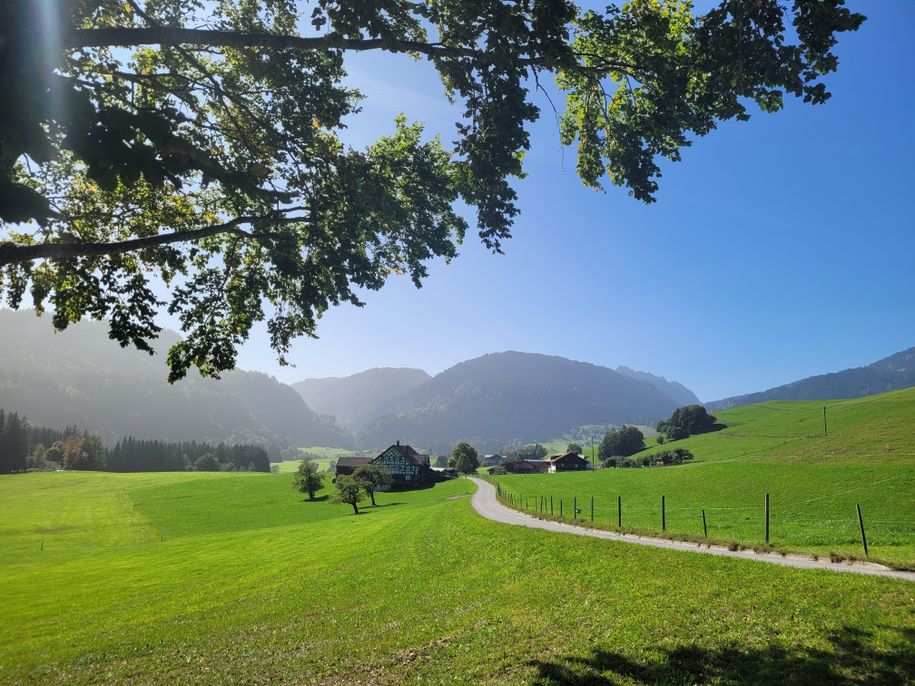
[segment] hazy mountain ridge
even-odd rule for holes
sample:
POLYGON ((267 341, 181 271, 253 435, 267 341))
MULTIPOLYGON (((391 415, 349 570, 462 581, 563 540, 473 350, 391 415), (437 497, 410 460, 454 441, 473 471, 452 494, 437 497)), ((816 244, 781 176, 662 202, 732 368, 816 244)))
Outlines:
POLYGON ((215 442, 255 442, 279 445, 351 445, 352 437, 329 419, 314 413, 296 391, 264 373, 238 370, 224 374, 222 380, 206 379, 193 375, 173 385, 168 385, 164 352, 178 337, 172 332, 163 332, 155 346, 159 353, 155 357, 131 348, 123 349, 109 338, 106 322, 82 321, 55 335, 48 317, 37 318, 33 311, 0 311, 0 407, 24 414, 33 424, 62 428, 70 423, 99 434, 107 444, 127 435, 173 441, 196 440, 215 442))
POLYGON ((712 411, 773 400, 816 400, 856 398, 908 387, 915 386, 915 346, 865 366, 809 377, 760 392, 730 397, 705 404, 712 411))
POLYGON ((680 406, 700 403, 699 398, 689 389, 681 383, 674 381, 669 381, 664 377, 659 376, 646 372, 634 370, 625 366, 618 366, 615 371, 628 377, 648 382, 664 395, 670 398, 680 406))
POLYGON ((422 370, 410 368, 371 368, 351 376, 306 379, 291 385, 315 412, 334 416, 341 425, 358 428, 375 417, 392 411, 394 405, 419 386, 431 380, 431 376, 422 370))
POLYGON ((498 447, 514 441, 549 440, 579 425, 603 423, 654 423, 672 412, 679 404, 658 390, 653 383, 592 364, 532 353, 505 352, 490 354, 460 363, 436 376, 403 398, 396 412, 376 418, 356 434, 359 447, 376 447, 396 436, 424 447, 441 450, 459 440, 470 440, 481 446, 498 447))

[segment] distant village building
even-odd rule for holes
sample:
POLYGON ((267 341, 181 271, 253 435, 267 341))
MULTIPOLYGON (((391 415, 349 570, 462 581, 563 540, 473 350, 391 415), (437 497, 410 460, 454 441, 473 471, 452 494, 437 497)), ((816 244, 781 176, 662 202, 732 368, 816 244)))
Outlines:
POLYGON ((507 471, 520 474, 541 473, 550 473, 568 471, 588 470, 592 468, 588 461, 576 453, 566 452, 540 460, 536 459, 523 459, 507 461, 502 465, 507 471))
POLYGON ((489 467, 498 466, 502 464, 504 460, 503 456, 500 454, 485 454, 480 461, 480 467, 489 467))
POLYGON ((591 464, 585 459, 576 453, 572 452, 567 452, 562 454, 551 456, 545 460, 549 465, 547 472, 571 471, 584 470, 591 469, 591 464))
POLYGON ((407 444, 402 445, 399 440, 374 458, 363 456, 343 456, 337 459, 336 476, 349 475, 359 466, 372 463, 384 467, 393 475, 393 486, 415 486, 437 480, 439 476, 430 466, 429 455, 419 453, 407 444))

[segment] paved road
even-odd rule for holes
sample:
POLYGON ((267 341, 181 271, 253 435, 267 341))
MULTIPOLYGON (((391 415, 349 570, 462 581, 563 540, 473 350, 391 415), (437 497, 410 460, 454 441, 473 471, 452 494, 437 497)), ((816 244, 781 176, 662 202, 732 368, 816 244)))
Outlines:
POLYGON ((497 499, 495 487, 488 482, 477 478, 470 478, 478 487, 472 498, 472 505, 479 514, 491 520, 507 524, 626 542, 660 548, 729 557, 807 569, 826 569, 834 571, 897 578, 915 581, 915 572, 896 571, 878 564, 862 562, 844 562, 836 563, 822 559, 818 560, 798 555, 783 556, 777 553, 757 553, 751 550, 733 551, 721 546, 707 547, 692 543, 625 534, 539 519, 502 505, 497 499))

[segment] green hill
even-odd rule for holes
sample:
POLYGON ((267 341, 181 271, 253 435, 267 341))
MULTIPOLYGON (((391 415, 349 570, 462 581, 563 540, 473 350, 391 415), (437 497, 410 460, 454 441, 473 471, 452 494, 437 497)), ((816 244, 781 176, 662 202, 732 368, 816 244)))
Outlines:
POLYGON ((677 467, 600 470, 596 472, 497 477, 509 491, 532 498, 545 497, 563 498, 566 509, 574 497, 586 505, 584 515, 590 519, 590 497, 595 497, 596 519, 602 525, 616 524, 618 495, 623 501, 623 527, 655 533, 661 530, 660 497, 665 496, 667 511, 667 534, 693 537, 703 535, 701 513, 705 508, 710 539, 752 546, 764 542, 764 495, 770 493, 771 543, 780 548, 821 554, 863 555, 854 505, 860 504, 864 513, 871 557, 904 567, 915 566, 915 389, 907 389, 855 400, 798 402, 778 401, 732 409, 715 415, 728 427, 721 431, 649 447, 645 454, 676 447, 686 447, 695 455, 695 463, 677 467), (828 435, 824 435, 823 412, 826 406, 828 435))
POLYGON ((415 492, 379 494, 379 506, 355 518, 347 506, 303 501, 286 475, 206 473, 116 474, 63 472, 0 476, 4 520, 0 534, 0 683, 366 684, 804 683, 903 683, 911 673, 911 583, 904 581, 789 568, 654 549, 502 525, 478 517, 469 506, 470 483, 459 479, 415 492))

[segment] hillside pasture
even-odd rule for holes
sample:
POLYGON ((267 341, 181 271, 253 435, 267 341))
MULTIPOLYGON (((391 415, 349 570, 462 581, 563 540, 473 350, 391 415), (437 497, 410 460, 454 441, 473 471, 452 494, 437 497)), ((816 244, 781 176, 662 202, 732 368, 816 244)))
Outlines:
POLYGON ((680 466, 597 470, 598 472, 497 476, 502 488, 539 506, 540 498, 554 498, 554 514, 558 514, 560 498, 567 514, 576 497, 584 519, 590 520, 590 499, 594 497, 596 524, 613 528, 617 523, 617 497, 622 499, 623 529, 661 534, 661 496, 666 501, 666 534, 703 539, 702 510, 706 511, 709 539, 724 543, 734 542, 750 547, 764 543, 764 494, 770 494, 770 543, 780 549, 816 554, 864 557, 855 508, 858 503, 863 510, 871 558, 904 568, 915 568, 915 421, 915 388, 856 400, 818 402, 774 402, 739 408, 716 414, 727 429, 660 445, 652 441, 641 456, 676 447, 689 448, 696 462, 680 466), (823 406, 827 408, 828 435, 824 435, 823 406))
POLYGON ((544 684, 597 683, 905 683, 913 663, 910 582, 789 569, 505 526, 480 518, 469 506, 470 482, 458 479, 421 490, 378 494, 379 506, 358 515, 323 498, 310 503, 291 488, 289 476, 255 473, 102 474, 98 473, 37 473, 0 477, 4 518, 0 541, 0 683, 217 683, 390 684, 415 683, 544 684))

